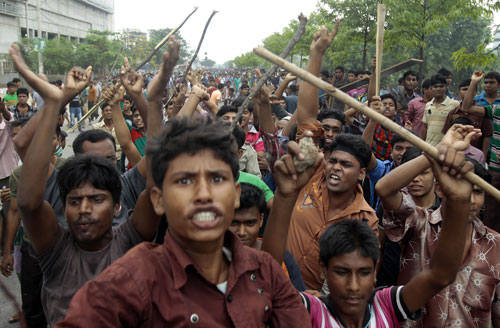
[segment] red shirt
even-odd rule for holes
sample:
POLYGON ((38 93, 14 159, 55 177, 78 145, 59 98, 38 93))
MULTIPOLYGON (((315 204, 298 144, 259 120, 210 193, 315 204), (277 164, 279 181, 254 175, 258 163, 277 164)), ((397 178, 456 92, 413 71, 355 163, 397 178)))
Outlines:
POLYGON ((243 246, 236 236, 228 231, 225 236, 225 245, 231 252, 226 294, 219 291, 216 286, 208 281, 199 267, 167 232, 163 245, 143 243, 135 247, 100 274, 96 279, 85 284, 72 299, 66 318, 55 327, 189 327, 311 327, 309 317, 297 291, 293 287, 280 266, 269 254, 243 246))

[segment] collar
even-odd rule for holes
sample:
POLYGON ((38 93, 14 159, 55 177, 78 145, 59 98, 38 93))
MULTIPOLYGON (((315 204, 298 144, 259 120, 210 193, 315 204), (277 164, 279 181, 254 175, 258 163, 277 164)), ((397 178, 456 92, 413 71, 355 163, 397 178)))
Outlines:
MULTIPOLYGON (((331 315, 335 317, 337 320, 342 326, 342 327, 346 327, 345 323, 342 320, 338 315, 334 309, 331 300, 330 294, 329 294, 318 297, 324 304, 327 308, 331 315)), ((364 315, 362 327, 368 327, 371 317, 371 308, 372 306, 375 293, 378 289, 375 289, 372 294, 370 299, 367 304, 364 315)))
MULTIPOLYGON (((438 105, 447 105, 452 99, 447 96, 445 96, 445 98, 443 102, 438 105)), ((435 98, 434 98, 430 101, 431 104, 435 104, 434 103, 435 98)))
MULTIPOLYGON (((232 259, 229 264, 228 281, 228 285, 227 290, 230 291, 237 281, 239 276, 246 272, 258 269, 259 265, 258 261, 251 253, 251 249, 244 246, 234 234, 227 230, 224 236, 224 246, 232 255, 232 259)), ((187 270, 195 270, 208 282, 199 266, 184 250, 173 238, 168 230, 165 237, 163 247, 170 261, 171 270, 173 275, 174 285, 176 289, 182 288, 188 281, 187 270)))
POLYGON ((249 129, 248 133, 254 133, 256 134, 258 132, 254 126, 255 125, 249 125, 249 129))

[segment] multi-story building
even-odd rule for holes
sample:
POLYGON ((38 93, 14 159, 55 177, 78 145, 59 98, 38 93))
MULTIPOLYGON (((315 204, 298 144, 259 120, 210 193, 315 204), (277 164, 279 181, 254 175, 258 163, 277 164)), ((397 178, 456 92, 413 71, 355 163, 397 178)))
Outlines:
POLYGON ((0 0, 0 84, 4 84, 17 75, 8 56, 8 50, 11 44, 18 41, 25 37, 50 39, 62 37, 66 37, 80 43, 86 36, 89 29, 104 31, 114 29, 114 0, 0 0), (39 36, 38 30, 42 30, 39 36))

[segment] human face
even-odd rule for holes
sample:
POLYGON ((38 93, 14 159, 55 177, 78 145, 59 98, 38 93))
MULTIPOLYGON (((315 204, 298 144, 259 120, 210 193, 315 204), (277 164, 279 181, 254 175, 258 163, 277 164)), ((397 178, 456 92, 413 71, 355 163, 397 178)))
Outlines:
POLYGON ((474 184, 473 189, 471 196, 471 206, 469 216, 469 222, 473 222, 475 218, 478 217, 479 212, 482 207, 484 203, 485 195, 484 191, 478 186, 474 184))
POLYGON ((465 98, 465 94, 466 94, 469 88, 469 86, 462 86, 464 87, 460 87, 459 92, 460 99, 463 100, 465 98))
POLYGON ((112 118, 112 112, 111 105, 110 107, 109 105, 105 107, 102 112, 102 115, 105 120, 111 120, 112 118))
POLYGON ((434 93, 432 89, 432 87, 431 87, 427 89, 426 88, 422 88, 424 95, 425 98, 428 99, 432 99, 434 97, 434 93))
POLYGON ((18 94, 17 96, 19 104, 23 105, 27 104, 28 99, 28 95, 24 94, 18 94))
POLYGON ((325 177, 328 190, 334 193, 339 193, 348 192, 353 191, 359 180, 363 180, 365 173, 365 168, 361 168, 359 162, 354 156, 347 152, 339 150, 335 150, 330 153, 325 169, 325 177))
POLYGON ((165 115, 170 118, 174 116, 174 106, 172 105, 170 105, 166 108, 165 115))
POLYGON ((113 205, 112 195, 108 190, 96 189, 90 182, 86 182, 68 193, 65 203, 65 214, 69 230, 81 248, 90 251, 96 251, 103 248, 110 242, 112 237, 111 230, 113 217, 117 215, 119 211, 119 203, 113 205))
POLYGON ((421 198, 427 196, 430 192, 434 192, 434 175, 431 168, 428 168, 422 172, 413 179, 407 187, 408 191, 412 197, 421 198))
POLYGON ((113 161, 116 168, 117 164, 116 152, 114 147, 112 141, 108 139, 104 139, 104 140, 93 143, 89 141, 84 141, 82 145, 82 150, 84 154, 93 154, 101 156, 113 161))
POLYGON ((242 119, 241 126, 245 126, 248 125, 250 119, 252 114, 248 109, 245 109, 242 114, 242 119))
POLYGON ((414 91, 417 86, 417 79, 415 75, 409 75, 404 79, 403 84, 404 88, 409 91, 414 91))
POLYGON ((488 94, 494 94, 498 93, 499 88, 499 84, 497 80, 493 78, 485 78, 484 81, 483 87, 484 91, 488 94))
POLYGON ((432 86, 431 87, 433 91, 435 99, 436 98, 441 99, 445 97, 446 89, 446 85, 442 84, 436 84, 432 86))
POLYGON ((133 124, 139 129, 144 128, 144 124, 142 118, 139 111, 137 109, 133 114, 133 124))
POLYGON ((350 253, 340 255, 330 258, 326 274, 328 286, 330 291, 330 297, 334 311, 343 319, 349 318, 352 320, 362 320, 369 300, 373 292, 375 281, 375 262, 370 258, 362 256, 357 250, 350 253))
POLYGON ((389 98, 386 98, 382 100, 382 114, 386 117, 392 120, 394 120, 393 119, 395 115, 396 107, 394 102, 393 99, 389 98))
POLYGON ((233 122, 235 118, 237 113, 235 112, 227 112, 221 117, 224 122, 228 122, 231 123, 233 122))
POLYGON ((348 81, 350 82, 354 82, 356 79, 356 77, 354 73, 348 73, 348 81))
POLYGON ((326 118, 321 121, 321 123, 323 128, 325 132, 325 145, 327 146, 331 145, 335 137, 342 132, 342 123, 338 120, 330 118, 326 118))
POLYGON ((129 111, 131 107, 131 102, 128 100, 124 100, 123 107, 123 111, 129 111))
POLYGON ((262 221, 262 216, 257 207, 252 207, 247 209, 237 210, 235 212, 234 217, 229 228, 230 231, 237 235, 240 240, 245 246, 254 247, 255 244, 258 237, 259 229, 261 228, 263 220, 262 221))
POLYGON ((343 70, 337 69, 335 71, 335 78, 338 80, 343 80, 344 76, 344 72, 341 71, 343 70))
POLYGON ((249 89, 247 88, 242 88, 240 91, 240 93, 244 96, 248 95, 249 89))
POLYGON ((447 86, 450 86, 452 83, 453 76, 451 74, 450 76, 446 76, 445 79, 447 83, 447 86))
POLYGON ((17 88, 16 86, 9 86, 8 89, 8 93, 12 95, 13 94, 16 92, 17 88))
POLYGON ((184 248, 191 249, 197 245, 214 246, 221 247, 224 239, 224 234, 233 220, 235 208, 239 208, 240 188, 239 183, 235 182, 230 166, 216 156, 211 149, 203 149, 194 154, 182 153, 170 161, 163 181, 162 190, 156 187, 152 189, 151 197, 156 213, 160 215, 166 214, 171 234, 184 248))
POLYGON ((391 146, 391 157, 396 166, 400 166, 402 158, 408 148, 413 147, 413 146, 414 145, 407 141, 403 141, 399 142, 396 142, 392 148, 391 146))

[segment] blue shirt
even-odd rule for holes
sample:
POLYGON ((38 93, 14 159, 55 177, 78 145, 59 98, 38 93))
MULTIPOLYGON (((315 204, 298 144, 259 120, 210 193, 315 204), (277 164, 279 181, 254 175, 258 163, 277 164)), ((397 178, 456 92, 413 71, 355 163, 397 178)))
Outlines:
POLYGON ((378 208, 380 204, 380 200, 378 196, 375 191, 375 184, 384 176, 390 171, 394 168, 394 162, 389 160, 382 161, 377 158, 377 165, 372 171, 368 172, 368 176, 370 184, 370 198, 368 202, 371 207, 377 212, 378 208))
POLYGON ((484 91, 483 90, 480 94, 475 97, 474 96, 474 100, 478 106, 484 106, 496 104, 494 105, 500 105, 500 96, 491 104, 487 101, 486 96, 486 92, 484 91))

